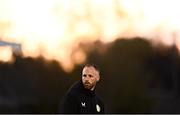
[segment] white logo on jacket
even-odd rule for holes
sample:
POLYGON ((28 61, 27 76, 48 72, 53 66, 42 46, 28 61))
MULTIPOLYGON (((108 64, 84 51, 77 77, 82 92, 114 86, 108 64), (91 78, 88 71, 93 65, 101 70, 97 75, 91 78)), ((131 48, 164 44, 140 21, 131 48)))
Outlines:
POLYGON ((81 102, 82 107, 86 107, 85 102, 83 102, 85 103, 81 102))
POLYGON ((100 112, 101 110, 100 106, 97 104, 96 103, 96 108, 97 112, 100 112))

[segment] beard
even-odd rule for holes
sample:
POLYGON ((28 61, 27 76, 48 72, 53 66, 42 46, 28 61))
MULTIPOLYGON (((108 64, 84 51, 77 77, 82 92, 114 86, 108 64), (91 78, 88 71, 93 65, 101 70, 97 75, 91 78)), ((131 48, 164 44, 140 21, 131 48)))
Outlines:
POLYGON ((94 85, 88 82, 84 82, 86 83, 83 83, 84 87, 87 89, 91 90, 94 86, 94 85))

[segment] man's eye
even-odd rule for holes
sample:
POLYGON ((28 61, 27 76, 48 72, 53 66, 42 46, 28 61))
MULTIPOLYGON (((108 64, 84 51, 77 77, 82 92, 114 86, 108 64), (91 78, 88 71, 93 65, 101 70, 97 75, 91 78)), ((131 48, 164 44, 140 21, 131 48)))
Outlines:
POLYGON ((94 77, 91 75, 89 75, 89 77, 94 77))
POLYGON ((84 74, 83 77, 86 77, 88 75, 84 74))

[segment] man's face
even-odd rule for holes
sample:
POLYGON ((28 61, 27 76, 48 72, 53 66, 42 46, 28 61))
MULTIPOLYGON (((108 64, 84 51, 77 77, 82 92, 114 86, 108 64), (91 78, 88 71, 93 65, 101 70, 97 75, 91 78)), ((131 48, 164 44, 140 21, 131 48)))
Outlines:
POLYGON ((97 81, 99 81, 100 78, 99 73, 93 66, 89 66, 91 67, 84 67, 82 73, 82 81, 85 88, 88 89, 93 90, 95 88, 97 81))

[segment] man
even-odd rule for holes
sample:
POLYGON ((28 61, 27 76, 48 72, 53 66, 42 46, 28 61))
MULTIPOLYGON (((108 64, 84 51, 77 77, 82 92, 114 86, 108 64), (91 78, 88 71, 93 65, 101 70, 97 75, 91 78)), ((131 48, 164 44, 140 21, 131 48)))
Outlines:
POLYGON ((96 85, 97 83, 100 79, 100 72, 96 66, 92 64, 89 64, 85 65, 82 72, 82 76, 81 80, 77 82, 69 89, 62 102, 61 107, 61 113, 86 113, 84 114, 93 113, 100 113, 100 114, 104 113, 104 105, 100 98, 96 95, 95 90, 96 85))

